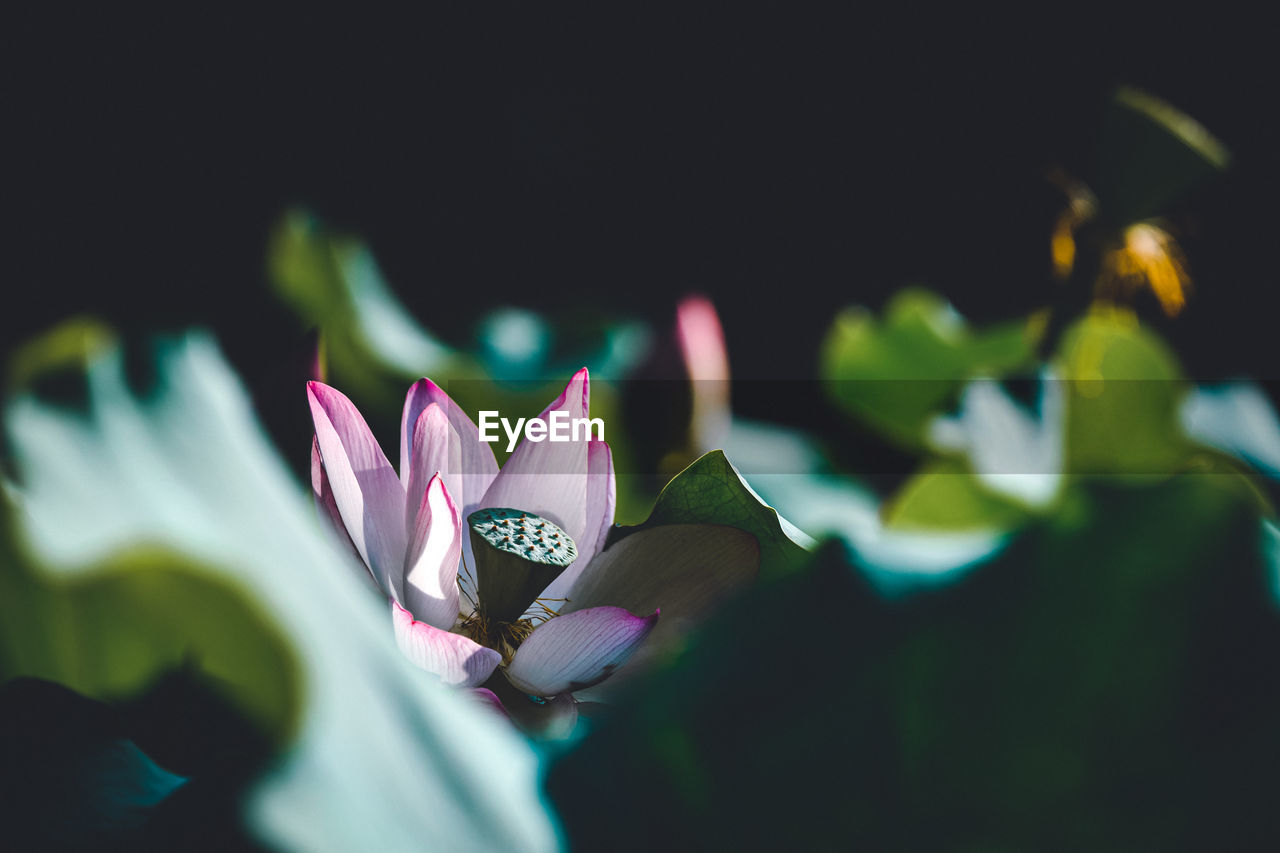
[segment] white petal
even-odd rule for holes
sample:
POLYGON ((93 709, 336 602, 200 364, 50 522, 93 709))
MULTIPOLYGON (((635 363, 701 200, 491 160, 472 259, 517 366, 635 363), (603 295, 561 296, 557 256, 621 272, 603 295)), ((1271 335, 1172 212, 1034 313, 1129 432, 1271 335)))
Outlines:
POLYGON ((588 448, 587 503, 587 524, 582 538, 575 542, 580 556, 541 594, 540 598, 558 599, 566 597, 568 591, 594 556, 602 550, 609 531, 613 524, 616 501, 616 484, 610 448, 606 442, 592 439, 588 448))
MULTIPOLYGON (((507 507, 537 514, 557 524, 577 542, 583 537, 587 524, 588 441, 583 437, 576 441, 555 442, 548 440, 533 442, 523 439, 488 489, 480 505, 484 507, 507 507)), ((583 368, 576 373, 560 396, 541 413, 540 418, 550 424, 551 412, 565 411, 570 425, 577 419, 587 417, 589 404, 589 386, 587 370, 583 368)))
POLYGON ((624 663, 649 634, 658 620, 658 611, 647 617, 637 617, 619 607, 597 607, 550 619, 541 625, 521 644, 506 671, 507 679, 520 690, 539 696, 553 696, 592 686, 604 680, 624 663))
POLYGON ((643 661, 676 645, 684 635, 728 597, 754 581, 759 572, 759 547, 753 535, 732 527, 716 525, 665 525, 634 533, 613 544, 594 559, 567 592, 568 601, 561 609, 562 615, 610 604, 634 612, 662 611, 662 619, 642 654, 643 661))
POLYGON ((399 595, 406 540, 404 520, 405 491, 364 420, 349 399, 335 389, 315 381, 308 383, 308 393, 319 449, 341 517, 354 545, 384 590, 395 597, 399 595))
POLYGON ((929 440, 940 449, 965 452, 980 482, 990 489, 1033 507, 1047 506, 1055 500, 1061 487, 1064 463, 1064 405, 1061 381, 1047 373, 1042 379, 1039 417, 1035 417, 1021 409, 994 380, 976 379, 965 388, 958 418, 936 418, 930 425, 929 440))
POLYGON ((455 459, 458 467, 442 470, 447 485, 464 518, 480 506, 481 499, 497 474, 499 469, 490 444, 480 441, 477 426, 463 410, 433 381, 423 378, 413 385, 407 394, 402 416, 401 477, 407 484, 409 477, 409 457, 413 446, 414 430, 421 413, 433 403, 439 406, 446 417, 452 431, 449 437, 451 442, 456 442, 456 456, 452 447, 446 456, 452 466, 455 459), (456 484, 451 478, 456 475, 459 479, 456 484))
POLYGON ((405 604, 418 619, 445 630, 451 629, 458 616, 459 604, 459 590, 457 576, 461 547, 462 530, 458 511, 439 474, 432 477, 421 502, 411 535, 410 543, 406 556, 403 591, 405 604))
POLYGON ((1280 479, 1280 421, 1273 406, 1261 388, 1251 383, 1240 383, 1218 388, 1198 388, 1188 395, 1180 409, 1180 417, 1184 430, 1196 440, 1248 461, 1272 478, 1280 479))
POLYGON ((356 575, 366 584, 375 589, 379 589, 377 582, 352 541, 345 527, 333 496, 332 488, 320 457, 318 443, 313 436, 311 460, 311 478, 314 500, 323 525, 327 528, 339 550, 346 556, 356 575))
POLYGON ((456 503, 460 498, 462 486, 460 475, 456 473, 459 466, 459 448, 454 434, 441 408, 433 403, 421 412, 414 426, 410 454, 408 479, 406 485, 406 511, 405 522, 411 538, 412 529, 428 483, 437 473, 441 475, 451 497, 456 503))
POLYGON ((483 684, 502 660, 498 652, 480 645, 464 636, 436 628, 425 622, 415 620, 410 612, 391 601, 396 639, 402 651, 415 665, 436 675, 447 686, 469 688, 483 684))

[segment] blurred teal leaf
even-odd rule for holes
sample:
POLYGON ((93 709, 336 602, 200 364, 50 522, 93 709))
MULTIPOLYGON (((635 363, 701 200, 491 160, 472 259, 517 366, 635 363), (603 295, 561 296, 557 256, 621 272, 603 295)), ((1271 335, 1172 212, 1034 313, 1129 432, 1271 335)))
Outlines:
POLYGON ((650 344, 649 330, 643 323, 571 316, 564 322, 552 323, 543 315, 524 309, 509 307, 496 310, 485 317, 479 325, 477 339, 477 356, 485 373, 499 382, 517 382, 571 374, 586 365, 595 379, 626 377, 646 353, 650 344))
POLYGON ((998 377, 1034 363, 1034 347, 1043 325, 1035 319, 973 331, 944 298, 928 291, 908 289, 897 294, 886 308, 881 321, 862 308, 848 309, 838 317, 823 345, 820 371, 832 397, 842 408, 893 440, 912 448, 922 445, 928 420, 948 407, 961 385, 972 376, 998 377))
POLYGON ((247 395, 210 338, 195 335, 164 345, 157 354, 157 391, 144 403, 128 391, 118 350, 89 365, 90 410, 85 420, 24 396, 11 401, 5 419, 19 477, 14 492, 29 549, 52 578, 89 583, 105 559, 121 559, 140 543, 187 555, 269 615, 301 668, 302 710, 297 737, 246 800, 246 820, 263 843, 290 849, 408 849, 430 842, 443 847, 546 850, 556 846, 554 830, 537 792, 538 761, 530 746, 504 723, 478 711, 463 697, 436 684, 402 657, 395 643, 383 601, 365 591, 324 536, 313 510, 254 420, 247 395))
POLYGON ((3 795, 6 845, 13 849, 142 849, 148 822, 157 823, 155 810, 189 780, 162 767, 124 733, 116 708, 86 698, 60 685, 34 679, 18 678, 0 685, 0 791, 3 795))
POLYGON ((615 527, 610 533, 608 547, 622 538, 636 532, 663 525, 680 524, 715 524, 738 528, 754 535, 760 546, 760 578, 766 580, 790 574, 807 561, 806 546, 812 541, 756 495, 721 451, 711 451, 701 457, 673 478, 662 491, 646 521, 633 527, 615 527))

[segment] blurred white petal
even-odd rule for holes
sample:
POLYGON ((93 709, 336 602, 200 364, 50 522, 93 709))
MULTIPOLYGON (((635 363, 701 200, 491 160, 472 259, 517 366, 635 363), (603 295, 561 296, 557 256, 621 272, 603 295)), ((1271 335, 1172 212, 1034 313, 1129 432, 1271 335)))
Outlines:
POLYGON ((930 425, 928 440, 935 448, 966 454, 979 481, 989 489, 1035 508, 1047 506, 1055 500, 1061 488, 1064 462, 1065 412, 1061 382, 1048 373, 1042 377, 1038 416, 1028 413, 1015 403, 993 379, 973 380, 964 390, 958 416, 936 418, 930 425))
POLYGON ((876 497, 847 478, 807 474, 765 474, 751 477, 763 499, 771 505, 785 507, 788 515, 807 533, 820 538, 835 536, 843 540, 853 561, 882 593, 895 595, 913 588, 948 582, 957 578, 962 571, 989 559, 1001 551, 1008 542, 1009 532, 994 529, 957 532, 904 531, 886 528, 880 519, 880 504, 876 497))

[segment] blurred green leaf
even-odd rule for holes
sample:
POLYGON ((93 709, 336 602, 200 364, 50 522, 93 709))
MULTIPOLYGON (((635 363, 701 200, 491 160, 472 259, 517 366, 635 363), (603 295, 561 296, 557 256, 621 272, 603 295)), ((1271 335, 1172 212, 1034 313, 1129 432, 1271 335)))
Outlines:
POLYGON ((55 681, 91 697, 110 700, 136 695, 166 672, 183 667, 194 668, 279 747, 294 735, 301 712, 300 674, 288 643, 270 618, 222 574, 167 548, 141 548, 116 554, 81 577, 66 579, 46 576, 7 547, 0 564, 0 680, 27 675, 55 681))
POLYGON ((802 544, 807 538, 758 497, 744 481, 722 452, 717 450, 705 454, 670 481, 662 491, 646 521, 633 527, 615 527, 610 532, 607 548, 620 539, 638 531, 669 524, 715 524, 738 528, 754 535, 760 546, 760 579, 767 580, 790 574, 807 561, 808 556, 802 544))
POLYGON ((885 523, 888 528, 906 530, 975 530, 1000 531, 1014 529, 1026 521, 1029 515, 1011 501, 1002 498, 981 486, 978 480, 964 464, 956 460, 942 459, 929 462, 903 485, 888 502, 884 510, 885 523))
POLYGON ((975 332, 942 297, 927 291, 909 288, 897 294, 885 309, 883 320, 879 321, 864 308, 850 308, 838 317, 824 343, 821 359, 821 373, 834 400, 850 413, 897 442, 913 448, 921 446, 927 421, 947 407, 961 385, 968 379, 979 375, 997 377, 1033 364, 1035 345, 1043 325, 1034 318, 975 332))
POLYGON ((296 311, 305 326, 320 328, 323 348, 336 382, 382 399, 389 405, 403 397, 405 381, 432 374, 442 377, 456 355, 426 330, 411 315, 384 280, 370 249, 358 240, 330 232, 308 212, 295 210, 285 215, 272 232, 268 260, 269 276, 279 296, 296 311))
POLYGON ((1165 102, 1137 89, 1121 87, 1108 104, 1099 142, 1098 167, 1094 189, 1099 198, 1101 215, 1115 226, 1123 226, 1158 215, 1188 190, 1227 168, 1231 157, 1225 146, 1196 121, 1165 102))
POLYGON ((103 323, 91 317, 77 317, 63 321, 46 333, 17 347, 8 366, 8 383, 11 388, 22 388, 37 378, 50 372, 71 369, 83 370, 90 360, 116 344, 115 333, 103 323))
POLYGON ((1178 408, 1187 389, 1175 357, 1158 337, 1141 327, 1130 313, 1102 308, 1089 313, 1064 333, 1056 357, 1057 372, 1066 384, 1066 466, 1068 473, 1084 476, 1121 474, 1162 476, 1178 469, 1192 448, 1179 424, 1178 408))

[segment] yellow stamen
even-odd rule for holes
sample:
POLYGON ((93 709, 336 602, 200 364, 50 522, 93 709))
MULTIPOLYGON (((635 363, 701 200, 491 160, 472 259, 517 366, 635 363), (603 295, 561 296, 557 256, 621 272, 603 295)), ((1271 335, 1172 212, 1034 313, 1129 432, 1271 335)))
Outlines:
POLYGON ((462 619, 456 630, 479 644, 499 652, 503 656, 502 666, 508 665, 518 648, 539 625, 558 615, 558 609, 551 607, 552 603, 566 603, 570 599, 564 598, 543 599, 539 598, 531 605, 532 613, 513 622, 497 622, 489 619, 481 608, 462 619))

